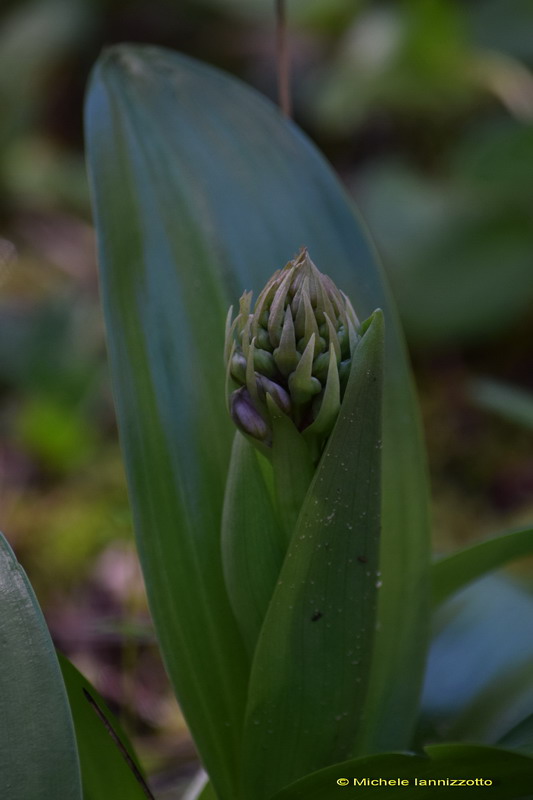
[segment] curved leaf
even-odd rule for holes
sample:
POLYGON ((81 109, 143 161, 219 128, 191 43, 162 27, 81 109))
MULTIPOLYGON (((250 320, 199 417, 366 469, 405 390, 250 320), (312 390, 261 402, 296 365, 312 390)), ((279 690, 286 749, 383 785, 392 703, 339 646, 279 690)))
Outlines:
POLYGON ((492 570, 498 569, 514 559, 533 554, 533 528, 527 528, 498 536, 473 545, 449 556, 443 558, 432 565, 432 592, 434 605, 440 604, 455 592, 492 570))
POLYGON ((176 175, 169 181, 169 156, 160 136, 166 136, 167 81, 162 80, 157 89, 148 89, 143 70, 132 79, 122 72, 123 58, 106 57, 94 75, 87 110, 87 139, 100 251, 101 284, 114 389, 135 522, 136 535, 150 606, 165 663, 195 741, 221 798, 234 800, 247 675, 247 659, 229 604, 223 580, 220 551, 220 518, 232 430, 224 405, 224 378, 221 353, 212 343, 223 339, 226 304, 210 259, 186 198, 175 191, 176 175), (155 117, 142 97, 146 91, 158 102, 155 117))
POLYGON ((75 728, 80 761, 84 800, 146 800, 146 795, 124 759, 120 751, 84 695, 84 689, 88 691, 103 712, 138 767, 138 763, 131 745, 114 716, 94 688, 65 656, 58 653, 59 662, 67 691, 75 728))
POLYGON ((424 661, 428 613, 426 594, 428 554, 427 488, 417 411, 398 322, 372 251, 341 186, 314 147, 273 106, 236 80, 184 57, 155 48, 123 46, 106 51, 93 76, 86 114, 89 167, 99 239, 102 289, 115 394, 141 557, 152 611, 168 669, 205 764, 222 799, 236 797, 235 774, 246 679, 245 663, 223 588, 218 541, 224 478, 229 458, 231 430, 224 408, 223 330, 227 306, 247 288, 259 291, 273 272, 306 243, 315 261, 350 297, 362 320, 378 306, 384 309, 388 334, 385 393, 383 547, 383 578, 373 679, 368 701, 377 725, 360 747, 370 749, 407 746, 413 729, 424 661))
POLYGON ((499 575, 489 575, 454 595, 435 612, 436 632, 429 655, 423 701, 423 716, 444 738, 494 744, 509 729, 520 722, 533 706, 533 641, 531 635, 531 620, 533 616, 533 599, 528 589, 499 575))
POLYGON ((82 800, 82 793, 77 750, 72 721, 61 673, 49 632, 28 579, 4 537, 0 535, 0 796, 14 800, 55 800, 60 797, 66 800, 82 800))
POLYGON ((352 754, 357 733, 375 721, 363 718, 375 633, 375 621, 379 580, 379 560, 383 346, 383 317, 377 311, 353 354, 351 372, 339 416, 307 494, 259 638, 252 669, 244 744, 245 797, 265 798, 297 778, 352 754))
POLYGON ((271 800, 338 800, 342 793, 337 780, 348 779, 345 789, 366 789, 373 799, 393 798, 405 792, 405 796, 431 800, 441 791, 446 797, 455 790, 455 796, 465 793, 471 796, 476 785, 478 796, 489 796, 498 800, 525 800, 530 797, 533 774, 533 759, 498 748, 459 744, 432 745, 426 748, 427 757, 397 754, 386 754, 344 762, 320 771, 301 780, 274 796, 271 800), (374 784, 354 783, 366 779, 374 784), (463 781, 473 781, 470 785, 459 782, 463 781), (480 784, 480 780, 489 782, 480 784))

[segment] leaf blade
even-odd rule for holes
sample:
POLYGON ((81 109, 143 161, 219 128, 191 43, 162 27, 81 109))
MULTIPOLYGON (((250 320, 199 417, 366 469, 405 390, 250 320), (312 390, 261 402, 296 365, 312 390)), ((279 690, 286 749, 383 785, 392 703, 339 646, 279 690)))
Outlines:
POLYGON ((305 499, 259 639, 252 668, 244 746, 245 796, 265 798, 295 779, 352 753, 357 730, 365 724, 364 709, 374 640, 379 568, 381 433, 383 361, 383 318, 377 311, 352 356, 352 369, 339 416, 305 499), (271 765, 266 776, 260 766, 266 760, 271 765))
POLYGON ((445 601, 450 595, 489 572, 503 566, 508 562, 533 553, 533 528, 525 528, 495 537, 475 544, 449 556, 443 558, 434 563, 432 567, 432 593, 434 605, 438 605, 445 601))
POLYGON ((1 654, 0 685, 0 780, 1 794, 13 800, 27 800, 30 796, 51 800, 60 796, 68 800, 82 800, 82 795, 78 756, 70 711, 61 674, 49 632, 28 579, 4 537, 0 533, 0 632, 1 654))
MULTIPOLYGON (((480 792, 489 792, 490 796, 502 800, 517 800, 529 795, 533 773, 533 759, 494 747, 458 744, 432 745, 426 748, 427 757, 394 753, 351 760, 322 770, 299 781, 274 796, 271 800, 335 800, 339 795, 338 779, 345 777, 353 784, 353 779, 386 780, 397 782, 390 785, 366 785, 372 795, 380 800, 397 796, 399 791, 409 790, 422 800, 433 800, 436 791, 466 788, 465 786, 427 785, 419 781, 437 780, 484 779, 492 781, 490 785, 481 787, 480 792), (397 780, 408 780, 408 785, 398 785, 397 780)), ((359 788, 365 788, 365 784, 359 784, 359 788)))
MULTIPOLYGON (((210 266, 201 256, 201 243, 192 241, 188 257, 204 264, 201 300, 211 306, 209 324, 201 326, 197 290, 198 273, 189 268, 175 273, 175 238, 167 234, 166 185, 160 176, 161 163, 153 164, 151 146, 146 147, 142 135, 151 120, 138 119, 134 87, 120 79, 120 66, 105 59, 94 75, 87 111, 87 136, 94 204, 100 239, 101 283, 115 396, 133 508, 137 539, 151 611, 167 668, 194 738, 221 797, 234 798, 247 669, 245 655, 224 588, 219 547, 219 527, 231 426, 225 415, 222 373, 214 378, 214 388, 203 371, 192 385, 189 376, 198 374, 195 363, 205 363, 218 327, 223 331, 224 309, 210 266)), ((188 211, 182 207, 184 216, 179 234, 184 235, 188 211)))
MULTIPOLYGON (((369 750, 407 746, 416 720, 416 706, 422 680, 428 625, 427 591, 428 539, 427 483, 416 403, 397 317, 365 233, 335 176, 309 141, 270 104, 242 84, 190 59, 154 48, 123 46, 107 51, 94 77, 88 104, 89 161, 102 254, 108 255, 120 245, 132 269, 121 268, 122 276, 137 285, 125 292, 122 309, 111 309, 119 287, 104 276, 103 295, 109 326, 111 317, 130 334, 130 351, 137 350, 131 328, 138 324, 141 344, 149 329, 163 317, 154 284, 158 279, 167 298, 176 295, 176 272, 203 276, 196 284, 191 280, 174 308, 174 316, 200 306, 196 292, 210 310, 208 333, 200 331, 205 353, 216 339, 213 313, 220 306, 220 331, 224 328, 225 308, 247 288, 259 291, 273 272, 306 243, 316 263, 350 296, 360 318, 365 318, 378 306, 384 309, 388 333, 384 431, 383 586, 379 606, 380 625, 369 705, 377 719, 376 732, 360 745, 369 750), (124 136, 143 169, 129 169, 124 149, 107 143, 124 136), (106 191, 114 192, 115 215, 120 208, 124 226, 112 225, 108 217, 114 210, 102 199, 106 191), (105 84, 112 79, 125 98, 121 106, 110 104, 105 84), (147 243, 135 233, 141 213, 147 243), (141 211, 131 198, 137 190, 141 193, 141 211), (151 311, 139 307, 143 292, 151 311)), ((120 368, 129 350, 120 348, 113 333, 109 346, 119 404, 119 419, 128 461, 143 449, 144 436, 135 436, 135 414, 125 414, 125 396, 153 382, 146 363, 144 379, 136 385, 127 369, 120 368)), ((197 431, 195 403, 199 395, 195 386, 190 402, 166 417, 170 452, 166 454, 167 475, 179 470, 179 450, 189 452, 183 427, 197 431)), ((213 401, 208 420, 217 419, 216 459, 224 470, 229 456, 230 435, 213 401)), ((155 564, 169 561, 148 542, 147 532, 138 537, 149 585, 155 581, 155 564)), ((162 356, 152 349, 150 361, 167 375, 165 405, 171 390, 178 398, 185 370, 161 368, 162 356)), ((224 384, 223 369, 197 358, 211 394, 224 384)), ((167 634, 162 644, 169 670, 183 695, 185 686, 167 634)), ((192 340, 184 326, 179 326, 183 342, 178 355, 198 370, 188 352, 192 340)), ((148 468, 141 479, 130 474, 130 489, 153 480, 154 471, 148 468)), ((143 403, 145 410, 161 422, 157 402, 143 403)), ((156 627, 164 609, 151 600, 156 627)), ((212 540, 201 558, 214 559, 212 540)), ((149 517, 142 522, 143 530, 157 529, 149 517)), ((209 451, 208 437, 202 438, 202 449, 209 451)), ((222 501, 211 504, 216 517, 222 501)), ((173 594, 172 574, 166 594, 173 594)), ((192 704, 186 714, 192 724, 192 704)), ((156 471, 165 474, 165 463, 156 471)), ((213 474, 214 487, 221 480, 213 474)), ((174 610, 169 613, 175 627, 174 610)))
POLYGON ((146 795, 135 778, 115 744, 83 694, 84 688, 95 699, 137 765, 138 763, 131 745, 117 721, 95 689, 66 657, 58 653, 59 662, 66 688, 73 717, 80 760, 84 800, 113 800, 118 797, 128 800, 146 800, 146 795))
POLYGON ((499 740, 498 744, 502 747, 531 756, 533 755, 533 714, 531 714, 511 729, 499 740))

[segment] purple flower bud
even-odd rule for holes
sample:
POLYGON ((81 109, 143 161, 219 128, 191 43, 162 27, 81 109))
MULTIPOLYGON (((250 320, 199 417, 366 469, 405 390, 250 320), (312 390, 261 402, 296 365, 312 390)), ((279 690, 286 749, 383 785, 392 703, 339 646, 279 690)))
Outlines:
POLYGON ((232 394, 230 400, 230 410, 231 416, 237 427, 254 438, 263 441, 269 436, 269 429, 265 421, 261 415, 256 409, 246 387, 241 387, 232 394))

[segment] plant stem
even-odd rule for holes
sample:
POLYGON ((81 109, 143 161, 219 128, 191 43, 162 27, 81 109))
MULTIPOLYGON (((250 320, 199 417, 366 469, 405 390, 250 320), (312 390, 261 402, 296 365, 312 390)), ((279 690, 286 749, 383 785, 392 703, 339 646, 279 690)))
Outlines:
POLYGON ((278 88, 279 104, 283 114, 289 118, 292 116, 292 106, 290 84, 290 76, 289 53, 287 34, 286 7, 285 0, 276 0, 277 53, 278 75, 278 88))

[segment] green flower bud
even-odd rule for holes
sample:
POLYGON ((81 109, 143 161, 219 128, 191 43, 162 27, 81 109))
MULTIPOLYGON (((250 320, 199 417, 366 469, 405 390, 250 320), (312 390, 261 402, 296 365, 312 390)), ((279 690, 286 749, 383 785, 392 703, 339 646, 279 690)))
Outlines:
POLYGON ((245 292, 241 298, 238 315, 232 320, 233 308, 229 310, 226 333, 225 355, 228 377, 239 387, 228 396, 230 413, 237 426, 267 452, 272 443, 272 418, 269 408, 278 408, 292 420, 298 430, 308 439, 314 438, 320 450, 331 432, 337 417, 351 365, 351 356, 357 340, 359 323, 349 299, 338 289, 330 278, 319 272, 304 248, 297 258, 275 273, 261 292, 252 311, 252 292, 245 292), (276 405, 269 404, 268 395, 276 405))

